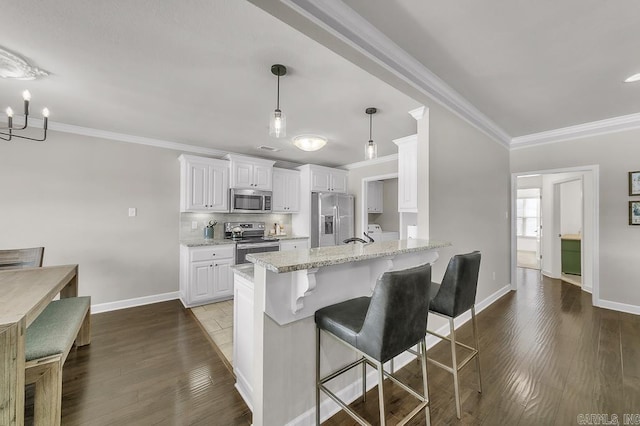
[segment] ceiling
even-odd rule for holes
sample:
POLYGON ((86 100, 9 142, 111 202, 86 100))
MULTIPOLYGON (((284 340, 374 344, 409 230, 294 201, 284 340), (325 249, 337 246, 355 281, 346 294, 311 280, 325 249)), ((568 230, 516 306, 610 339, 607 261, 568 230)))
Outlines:
POLYGON ((46 106, 51 110, 50 122, 66 124, 300 163, 313 163, 334 166, 362 161, 369 128, 365 107, 376 106, 379 112, 373 117, 373 135, 380 157, 398 152, 390 140, 415 133, 417 123, 407 112, 421 104, 248 2, 234 0, 163 2, 153 0, 92 2, 81 0, 23 0, 3 4, 2 46, 26 58, 36 66, 52 73, 49 77, 33 81, 0 80, 0 106, 11 105, 17 114, 21 109, 21 91, 28 88, 32 94, 32 112, 46 106), (276 102, 276 78, 269 70, 274 62, 286 65, 289 73, 281 79, 281 108, 287 116, 287 140, 275 139, 268 136, 268 118, 276 102), (315 153, 302 152, 291 145, 290 137, 304 133, 320 134, 329 138, 328 146, 315 153), (256 150, 260 144, 281 149, 274 153, 256 150))
POLYGON ((511 136, 515 137, 640 112, 640 83, 624 84, 623 79, 640 71, 638 52, 640 45, 640 2, 633 0, 568 0, 545 2, 493 0, 475 1, 399 0, 380 2, 365 0, 343 0, 346 4, 449 85, 511 136))
MULTIPOLYGON (((54 122, 174 142, 225 152, 229 151, 301 163, 313 163, 335 166, 361 161, 369 130, 365 107, 378 107, 372 128, 380 157, 397 152, 390 140, 415 133, 415 122, 407 112, 430 100, 406 83, 398 84, 398 75, 350 43, 339 46, 340 35, 296 10, 296 3, 344 12, 344 6, 406 52, 426 70, 434 73, 482 115, 502 143, 516 137, 640 112, 640 83, 625 84, 621 81, 640 70, 638 52, 640 3, 635 0, 566 0, 544 4, 501 0, 442 2, 431 0, 398 0, 374 3, 367 0, 255 0, 245 1, 231 0, 170 2, 113 0, 106 2, 26 0, 4 4, 2 46, 25 57, 52 74, 47 78, 30 82, 0 80, 0 105, 9 104, 19 112, 20 92, 27 87, 33 94, 33 111, 48 105, 54 122), (273 63, 284 63, 290 71, 281 81, 281 109, 287 114, 287 139, 275 139, 268 136, 268 116, 275 106, 275 78, 269 71, 273 63), (317 153, 306 153, 292 146, 289 138, 306 132, 328 136, 329 144, 317 153), (260 144, 280 149, 274 153, 256 150, 260 144)), ((350 30, 363 40, 369 36, 356 25, 350 30)))

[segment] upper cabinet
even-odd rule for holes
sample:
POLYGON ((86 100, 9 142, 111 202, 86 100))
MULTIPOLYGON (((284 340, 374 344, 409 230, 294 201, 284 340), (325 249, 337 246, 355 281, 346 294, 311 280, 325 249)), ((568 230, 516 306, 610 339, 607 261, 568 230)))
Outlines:
POLYGON ((300 172, 292 170, 273 168, 273 187, 272 210, 275 213, 294 213, 299 211, 300 207, 300 172))
POLYGON ((265 190, 272 190, 272 179, 273 165, 275 161, 233 154, 228 154, 224 157, 230 160, 230 188, 237 188, 265 190))
POLYGON ((418 209, 418 198, 417 185, 418 175, 417 152, 417 135, 412 135, 392 141, 398 146, 398 212, 408 212, 417 213, 418 209))
POLYGON ((371 181, 367 183, 367 209, 368 213, 383 213, 383 185, 384 185, 382 181, 371 181))
POLYGON ((328 192, 347 193, 347 171, 343 170, 337 169, 314 165, 305 165, 298 168, 304 173, 310 173, 310 186, 311 192, 328 192))
POLYGON ((211 212, 215 211, 224 212, 228 212, 229 208, 228 202, 229 178, 229 161, 186 155, 181 155, 179 159, 181 166, 181 212, 211 212))

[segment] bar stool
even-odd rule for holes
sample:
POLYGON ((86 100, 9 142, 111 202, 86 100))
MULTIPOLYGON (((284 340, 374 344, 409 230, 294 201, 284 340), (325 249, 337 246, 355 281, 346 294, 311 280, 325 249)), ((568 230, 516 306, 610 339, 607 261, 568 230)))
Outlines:
POLYGON ((450 328, 450 337, 442 336, 427 329, 427 332, 441 339, 448 340, 451 344, 452 366, 448 366, 430 358, 427 358, 429 362, 447 371, 453 375, 457 417, 460 419, 461 415, 458 373, 471 359, 475 358, 478 377, 478 392, 482 393, 479 353, 479 342, 475 310, 475 302, 481 256, 479 250, 471 253, 455 255, 449 262, 441 284, 432 283, 430 290, 430 300, 429 311, 444 318, 448 319, 450 328), (471 311, 475 348, 456 341, 455 336, 454 319, 469 310, 471 311), (461 362, 457 364, 456 344, 471 351, 470 355, 461 362))
POLYGON ((320 309, 315 313, 316 331, 316 424, 320 425, 320 391, 324 392, 361 425, 370 425, 367 421, 351 409, 330 390, 325 387, 325 383, 362 363, 362 388, 364 401, 366 391, 366 363, 378 369, 378 381, 380 424, 385 425, 383 382, 385 375, 422 402, 399 424, 403 424, 415 416, 424 408, 426 417, 426 425, 430 425, 426 362, 426 345, 425 332, 428 312, 429 288, 431 284, 431 264, 426 264, 403 270, 385 272, 378 280, 372 297, 360 297, 320 309), (418 393, 389 373, 384 371, 383 364, 413 346, 419 344, 423 379, 423 394, 418 393), (321 331, 325 331, 361 355, 360 359, 324 377, 320 377, 320 341, 321 331))

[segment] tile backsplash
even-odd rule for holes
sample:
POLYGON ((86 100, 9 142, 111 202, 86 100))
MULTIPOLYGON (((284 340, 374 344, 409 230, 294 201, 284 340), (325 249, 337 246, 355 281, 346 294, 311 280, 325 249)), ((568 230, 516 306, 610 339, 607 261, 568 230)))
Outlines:
POLYGON ((287 214, 251 214, 229 213, 180 213, 180 239, 183 240, 203 238, 204 232, 203 228, 208 224, 210 220, 219 222, 215 227, 214 234, 214 239, 223 238, 224 230, 223 222, 265 222, 266 226, 267 232, 277 223, 284 227, 284 232, 290 234, 292 230, 291 225, 291 215, 287 214), (192 222, 198 222, 197 230, 192 229, 192 222))

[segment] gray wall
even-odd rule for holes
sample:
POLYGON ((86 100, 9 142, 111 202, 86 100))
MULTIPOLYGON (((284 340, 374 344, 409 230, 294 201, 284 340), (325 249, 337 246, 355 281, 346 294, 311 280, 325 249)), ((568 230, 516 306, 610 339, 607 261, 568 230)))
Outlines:
POLYGON ((79 264, 79 294, 92 296, 92 303, 96 304, 177 291, 179 263, 179 173, 178 152, 169 150, 55 132, 51 132, 45 142, 14 141, 0 143, 0 249, 45 246, 44 265, 79 264), (128 207, 138 208, 138 217, 128 217, 128 207))
POLYGON ((640 274, 640 264, 638 260, 638 248, 640 244, 640 226, 628 226, 628 200, 640 200, 640 197, 628 196, 628 171, 640 170, 640 129, 514 150, 511 154, 511 172, 525 172, 535 170, 544 170, 599 164, 599 226, 600 298, 604 300, 636 306, 640 306, 640 286, 638 278, 640 274))
POLYGON ((480 250, 482 254, 477 300, 480 301, 510 283, 510 220, 505 214, 510 211, 509 151, 455 115, 437 105, 430 107, 429 170, 430 239, 449 241, 454 245, 441 251, 440 260, 434 265, 433 274, 434 281, 440 281, 450 257, 454 254, 480 250))

